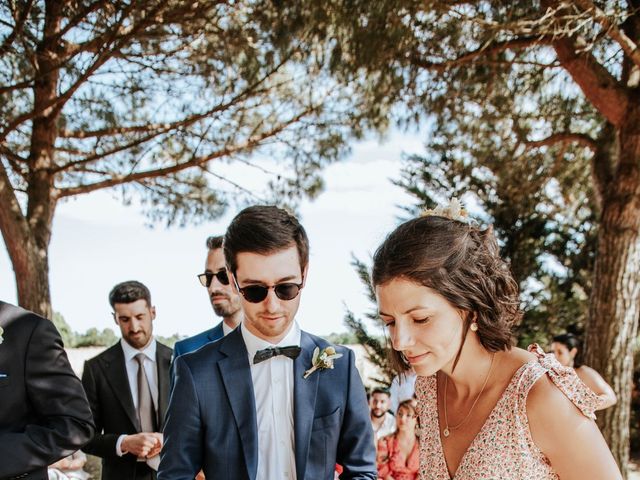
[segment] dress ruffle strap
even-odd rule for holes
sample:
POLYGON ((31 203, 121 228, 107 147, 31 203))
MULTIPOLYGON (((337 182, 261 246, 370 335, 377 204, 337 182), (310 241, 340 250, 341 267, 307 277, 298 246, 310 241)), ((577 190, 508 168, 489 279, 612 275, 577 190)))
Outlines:
POLYGON ((550 379, 574 404, 585 416, 595 420, 595 411, 602 400, 581 381, 573 368, 562 366, 557 360, 553 354, 546 354, 538 344, 533 344, 528 347, 528 351, 537 355, 539 365, 544 369, 550 379))

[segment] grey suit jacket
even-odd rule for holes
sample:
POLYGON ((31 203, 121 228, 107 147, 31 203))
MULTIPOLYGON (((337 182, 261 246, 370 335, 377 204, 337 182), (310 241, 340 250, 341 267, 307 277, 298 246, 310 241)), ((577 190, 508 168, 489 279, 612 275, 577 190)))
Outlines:
MULTIPOLYGON (((213 479, 255 480, 257 474, 258 446, 256 410, 248 354, 239 328, 221 340, 204 346, 195 352, 178 357, 175 361, 175 383, 172 393, 164 432, 165 440, 158 476, 158 480, 192 480, 199 470, 203 469, 206 477, 213 479)), ((334 361, 334 369, 321 370, 304 379, 303 374, 311 365, 312 350, 330 345, 322 339, 302 331, 301 338, 302 353, 294 362, 294 420, 295 458, 297 479, 332 480, 336 463, 345 467, 341 479, 376 479, 375 450, 365 391, 355 366, 353 352, 343 347, 334 347, 345 356, 334 361)))

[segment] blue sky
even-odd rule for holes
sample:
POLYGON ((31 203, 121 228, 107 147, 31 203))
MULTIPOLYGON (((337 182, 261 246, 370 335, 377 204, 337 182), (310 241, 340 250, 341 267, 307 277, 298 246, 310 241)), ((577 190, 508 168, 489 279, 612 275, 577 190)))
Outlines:
MULTIPOLYGON (((114 327, 107 295, 112 286, 121 281, 132 279, 140 280, 150 288, 157 309, 156 332, 166 336, 173 334, 191 335, 211 327, 217 320, 213 314, 204 288, 199 285, 195 274, 202 272, 206 253, 204 243, 207 235, 223 233, 226 226, 238 210, 234 206, 218 221, 185 228, 157 226, 153 228, 145 226, 148 222, 136 206, 125 207, 108 192, 97 192, 60 204, 56 213, 50 250, 50 274, 53 308, 61 313, 74 330, 82 332, 91 327, 114 327)), ((420 153, 423 149, 421 136, 394 132, 383 141, 373 140, 354 145, 352 155, 345 161, 329 166, 324 173, 326 189, 315 201, 302 201, 300 218, 308 233, 311 245, 310 272, 297 318, 303 329, 321 335, 347 330, 342 323, 346 306, 360 314, 369 308, 364 289, 350 263, 352 253, 365 260, 397 223, 401 205, 413 204, 413 200, 389 180, 398 177, 403 153, 420 153)), ((12 268, 3 243, 0 252, 0 298, 15 304, 16 294, 12 268)), ((241 167, 227 164, 225 168, 236 168, 235 176, 247 178, 241 167)))

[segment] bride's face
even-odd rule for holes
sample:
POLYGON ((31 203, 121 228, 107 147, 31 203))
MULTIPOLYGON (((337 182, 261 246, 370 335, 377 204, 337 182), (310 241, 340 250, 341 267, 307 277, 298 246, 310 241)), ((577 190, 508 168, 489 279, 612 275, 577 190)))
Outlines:
POLYGON ((397 351, 402 352, 418 375, 429 376, 443 369, 450 369, 461 344, 464 320, 461 312, 455 308, 442 296, 432 289, 401 278, 397 278, 376 287, 376 294, 380 315, 388 329, 393 348, 397 351))

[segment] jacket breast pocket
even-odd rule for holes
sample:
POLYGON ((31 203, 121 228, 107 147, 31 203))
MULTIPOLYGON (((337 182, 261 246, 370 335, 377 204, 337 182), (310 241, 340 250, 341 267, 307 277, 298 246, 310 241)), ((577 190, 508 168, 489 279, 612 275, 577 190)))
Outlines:
POLYGON ((330 414, 325 416, 314 418, 312 427, 312 431, 316 431, 331 428, 340 425, 341 411, 340 407, 338 407, 330 414))

